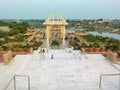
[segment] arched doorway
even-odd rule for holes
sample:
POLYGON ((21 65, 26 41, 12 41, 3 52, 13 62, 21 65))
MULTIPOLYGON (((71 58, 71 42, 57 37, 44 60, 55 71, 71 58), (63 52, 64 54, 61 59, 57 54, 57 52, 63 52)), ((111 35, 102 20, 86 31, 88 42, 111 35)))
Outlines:
POLYGON ((55 40, 59 42, 61 42, 62 46, 61 44, 62 49, 66 48, 65 41, 66 33, 67 33, 65 28, 66 24, 67 26, 68 24, 64 18, 59 14, 56 12, 54 13, 47 18, 44 23, 45 26, 46 24, 46 48, 49 49, 51 44, 51 40, 55 40))

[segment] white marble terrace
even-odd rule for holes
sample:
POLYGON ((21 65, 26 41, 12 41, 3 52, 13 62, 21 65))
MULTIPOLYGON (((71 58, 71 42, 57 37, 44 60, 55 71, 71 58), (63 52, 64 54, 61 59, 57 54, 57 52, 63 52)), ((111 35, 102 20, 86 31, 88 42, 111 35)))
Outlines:
MULTIPOLYGON (((7 84, 14 74, 21 75, 29 75, 30 77, 30 82, 31 88, 30 90, 120 90, 120 78, 119 76, 115 76, 103 77, 102 81, 102 85, 101 89, 99 87, 99 82, 101 73, 102 74, 117 74, 120 72, 112 66, 110 62, 106 58, 99 54, 87 54, 88 59, 83 55, 80 56, 80 52, 78 51, 71 51, 71 53, 68 52, 70 51, 62 50, 51 50, 47 53, 45 53, 45 57, 42 58, 37 49, 32 55, 19 55, 15 56, 11 63, 8 65, 4 65, 0 64, 0 90, 4 90, 5 85, 7 84), (53 54, 53 59, 51 59, 51 55, 53 54)), ((28 90, 27 87, 27 83, 26 78, 21 77, 17 77, 19 78, 16 78, 16 90, 28 90)), ((14 90, 13 87, 13 81, 12 81, 7 90, 14 90)))

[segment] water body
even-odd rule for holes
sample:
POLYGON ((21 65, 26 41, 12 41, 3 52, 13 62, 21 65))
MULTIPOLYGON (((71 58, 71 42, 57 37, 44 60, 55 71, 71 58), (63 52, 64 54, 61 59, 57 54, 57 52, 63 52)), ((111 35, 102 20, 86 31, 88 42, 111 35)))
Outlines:
POLYGON ((76 30, 67 30, 67 33, 71 34, 76 32, 76 30))
POLYGON ((101 32, 92 32, 90 31, 85 33, 90 34, 100 36, 112 38, 119 40, 120 40, 120 34, 109 33, 101 32))
MULTIPOLYGON (((119 40, 120 40, 120 34, 111 33, 107 32, 109 33, 101 32, 96 32, 88 31, 90 32, 86 32, 86 34, 90 34, 100 36, 112 38, 119 40)), ((66 32, 71 34, 76 32, 76 30, 66 30, 68 31, 66 32)))

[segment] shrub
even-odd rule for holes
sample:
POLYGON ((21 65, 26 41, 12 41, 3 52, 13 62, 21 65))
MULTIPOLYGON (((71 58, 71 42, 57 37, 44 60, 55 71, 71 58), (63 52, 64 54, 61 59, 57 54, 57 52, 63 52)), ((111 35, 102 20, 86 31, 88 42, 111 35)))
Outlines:
POLYGON ((8 47, 7 46, 3 46, 1 47, 5 50, 8 50, 8 47))
POLYGON ((52 45, 60 45, 60 42, 57 40, 53 40, 51 44, 52 45))

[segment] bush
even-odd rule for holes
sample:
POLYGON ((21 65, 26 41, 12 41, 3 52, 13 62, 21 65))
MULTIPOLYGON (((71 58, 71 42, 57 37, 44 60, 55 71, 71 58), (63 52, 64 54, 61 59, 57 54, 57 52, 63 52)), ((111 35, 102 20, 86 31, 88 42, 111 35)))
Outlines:
POLYGON ((7 46, 3 46, 1 47, 5 50, 8 50, 8 47, 7 46))
POLYGON ((7 32, 5 32, 1 30, 0 31, 0 37, 2 37, 2 38, 6 36, 7 36, 7 32))
POLYGON ((89 47, 85 44, 87 43, 81 43, 80 47, 84 48, 89 47))
POLYGON ((52 45, 60 45, 60 42, 57 40, 53 40, 51 44, 52 45))

